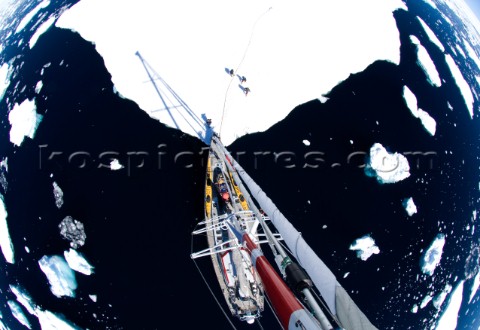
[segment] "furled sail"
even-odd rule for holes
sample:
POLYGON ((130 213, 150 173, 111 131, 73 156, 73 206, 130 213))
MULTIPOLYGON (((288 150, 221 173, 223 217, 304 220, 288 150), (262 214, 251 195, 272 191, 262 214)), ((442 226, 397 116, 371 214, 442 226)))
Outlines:
POLYGON ((300 265, 304 268, 311 278, 316 287, 322 295, 329 309, 338 319, 344 328, 348 330, 372 330, 377 329, 367 318, 363 312, 358 307, 339 283, 333 273, 317 255, 305 241, 301 235, 279 210, 271 200, 245 171, 235 160, 223 146, 220 142, 219 144, 226 155, 228 155, 233 166, 250 191, 251 194, 269 216, 272 223, 282 236, 287 245, 300 265))

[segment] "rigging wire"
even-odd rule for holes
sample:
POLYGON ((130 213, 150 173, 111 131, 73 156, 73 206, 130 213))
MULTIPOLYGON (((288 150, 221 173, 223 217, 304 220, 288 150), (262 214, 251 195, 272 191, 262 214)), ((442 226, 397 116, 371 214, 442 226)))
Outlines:
MULTIPOLYGON (((269 7, 266 11, 259 16, 255 22, 252 28, 249 40, 246 47, 243 55, 239 63, 235 69, 235 72, 238 72, 245 58, 250 46, 251 42, 253 38, 257 23, 259 22, 261 18, 269 12, 272 8, 273 7, 269 7)), ((232 83, 235 78, 233 77, 232 77, 227 87, 224 98, 224 102, 222 112, 219 131, 218 133, 221 137, 222 128, 225 114, 228 92, 232 83)))
MULTIPOLYGON (((232 328, 232 329, 237 330, 235 326, 230 318, 217 298, 214 293, 208 282, 202 272, 195 259, 192 259, 194 263, 204 282, 215 300, 220 309, 230 324, 232 328)), ((191 236, 191 253, 193 253, 193 233, 191 236)))

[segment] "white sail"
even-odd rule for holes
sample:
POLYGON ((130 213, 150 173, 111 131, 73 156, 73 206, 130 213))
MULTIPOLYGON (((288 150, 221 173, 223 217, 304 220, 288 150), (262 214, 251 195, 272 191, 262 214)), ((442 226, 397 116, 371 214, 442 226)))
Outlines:
POLYGON ((279 210, 271 200, 237 162, 231 156, 221 143, 217 144, 223 148, 224 153, 229 156, 232 164, 235 169, 250 191, 251 195, 255 198, 262 208, 270 218, 275 227, 282 236, 285 242, 299 263, 309 275, 316 287, 322 295, 328 307, 333 314, 336 315, 342 325, 348 330, 372 330, 377 329, 367 318, 364 314, 353 301, 339 283, 332 272, 316 254, 306 242, 301 235, 279 210))

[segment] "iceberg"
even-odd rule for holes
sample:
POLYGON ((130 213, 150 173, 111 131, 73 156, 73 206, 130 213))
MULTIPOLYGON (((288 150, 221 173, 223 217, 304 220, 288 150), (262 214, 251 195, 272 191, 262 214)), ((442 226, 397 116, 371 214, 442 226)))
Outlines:
POLYGON ((371 256, 374 254, 379 254, 380 252, 379 248, 375 245, 375 241, 368 235, 367 235, 355 240, 355 242, 348 248, 351 250, 356 250, 357 252, 357 257, 364 261, 365 261, 371 256))
POLYGON ((75 297, 75 289, 77 288, 77 284, 74 271, 71 269, 65 259, 62 256, 55 255, 51 256, 43 256, 38 262, 41 269, 44 273, 48 280, 50 285, 50 289, 53 294, 58 297, 66 296, 71 297, 75 297))
MULTIPOLYGON (((155 111, 162 107, 158 96, 145 87, 146 74, 134 52, 148 54, 149 63, 197 113, 204 114, 224 129, 218 132, 227 146, 238 136, 265 130, 284 118, 298 105, 317 98, 324 102, 324 95, 351 74, 360 72, 379 59, 400 64, 400 37, 392 12, 398 8, 408 9, 400 0, 359 2, 355 0, 336 2, 311 1, 300 4, 288 1, 244 1, 226 5, 222 2, 187 1, 189 10, 185 12, 185 2, 161 2, 141 0, 135 2, 111 0, 105 1, 83 0, 61 15, 55 26, 75 30, 85 39, 94 43, 112 77, 112 82, 121 95, 135 102, 153 117, 172 127, 173 123, 167 111, 155 111), (247 98, 237 86, 236 78, 224 73, 223 65, 234 67, 239 74, 247 74, 252 91, 247 98), (175 49, 175 52, 164 52, 153 42, 157 32, 175 30, 175 35, 163 36, 162 45, 167 49, 175 49), (124 17, 142 17, 140 24, 125 24, 124 17), (337 51, 327 52, 317 44, 319 40, 337 51), (302 81, 301 88, 292 88, 287 82, 302 81), (284 24, 293 17, 302 17, 296 24, 284 24), (365 20, 358 12, 368 12, 370 20, 365 20), (213 50, 205 53, 196 51, 199 47, 213 50), (332 62, 341 62, 342 66, 331 66, 332 62), (222 112, 226 94, 226 111, 222 112), (109 15, 114 7, 117 15, 109 15), (109 16, 108 27, 103 21, 109 16), (196 29, 187 28, 185 21, 196 29), (237 54, 245 54, 242 61, 237 54), (179 61, 178 53, 185 57, 179 61), (338 32, 333 38, 332 30, 338 32)), ((184 133, 198 135, 184 123, 180 115, 177 120, 184 133)))
POLYGON ((66 216, 59 225, 60 233, 64 238, 70 241, 70 245, 75 249, 84 245, 85 244, 86 236, 84 229, 84 225, 79 221, 74 219, 70 216, 66 216))
POLYGON ((395 183, 410 177, 410 169, 408 161, 406 157, 398 153, 388 153, 386 149, 379 143, 375 143, 370 149, 369 159, 365 167, 365 174, 368 176, 375 177, 379 183, 395 183))
POLYGON ((91 275, 93 272, 94 267, 88 263, 88 261, 84 258, 83 254, 80 253, 73 249, 69 249, 69 251, 64 251, 64 256, 70 268, 76 271, 86 275, 91 275))
POLYGON ((411 198, 404 199, 404 200, 402 203, 409 216, 411 216, 416 213, 417 213, 417 208, 415 204, 414 203, 413 198, 409 197, 411 198))
POLYGON ((445 234, 438 234, 429 247, 425 252, 420 262, 421 269, 423 273, 429 275, 433 275, 435 269, 440 263, 442 255, 445 242, 445 234))

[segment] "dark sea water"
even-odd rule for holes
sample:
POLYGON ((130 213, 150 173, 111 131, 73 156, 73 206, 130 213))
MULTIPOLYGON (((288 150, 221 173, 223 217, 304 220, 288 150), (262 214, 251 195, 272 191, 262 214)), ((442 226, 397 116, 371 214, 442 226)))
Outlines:
MULTIPOLYGON (((2 63, 11 61, 16 70, 1 104, 0 157, 8 157, 7 189, 3 192, 8 214, 8 224, 15 250, 15 264, 8 264, 0 257, 0 308, 3 323, 12 329, 23 328, 11 314, 6 301, 15 298, 8 284, 22 285, 39 307, 62 315, 81 328, 98 329, 230 328, 190 257, 192 229, 203 217, 203 190, 207 153, 202 142, 153 120, 133 102, 116 94, 102 58, 91 44, 74 32, 53 27, 29 50, 27 41, 18 47, 19 38, 30 39, 28 26, 22 36, 7 36, 8 31, 2 31, 2 63), (58 298, 51 294, 46 278, 37 265, 43 255, 60 255, 71 246, 59 234, 58 224, 67 215, 84 223, 87 238, 85 245, 78 249, 96 269, 90 277, 76 272, 78 287, 75 298, 58 298), (34 97, 38 113, 45 115, 33 140, 26 139, 20 148, 9 142, 8 106, 34 97), (53 181, 64 191, 64 205, 57 209, 53 194, 53 181), (111 156, 130 166, 118 171, 107 169, 111 156), (44 86, 38 96, 34 89, 40 79, 44 86), (99 297, 95 303, 88 296, 93 294, 99 297)), ((455 38, 453 30, 439 14, 423 2, 407 1, 409 11, 398 10, 394 13, 401 39, 401 61, 399 66, 379 60, 360 73, 352 75, 329 93, 327 102, 312 101, 297 107, 283 120, 264 132, 246 135, 228 147, 243 166, 299 230, 337 277, 363 311, 379 329, 429 329, 442 313, 430 304, 416 313, 410 310, 428 294, 437 295, 448 284, 453 286, 465 279, 464 298, 457 329, 477 329, 480 325, 480 307, 478 295, 468 304, 473 277, 478 271, 479 230, 470 230, 476 223, 471 213, 479 207, 479 117, 476 111, 473 121, 442 54, 429 40, 415 16, 419 16, 439 33, 439 37, 476 93, 480 92, 474 77, 480 73, 473 62, 450 50, 455 38), (366 176, 363 168, 369 148, 377 142, 408 157, 411 177, 396 184, 380 184, 373 178, 366 176), (432 277, 421 274, 420 255, 440 232, 446 235, 446 240, 441 263, 432 277), (410 41, 409 35, 415 35, 429 52, 443 81, 441 87, 432 87, 417 64, 416 46, 410 41), (432 137, 406 107, 402 92, 405 84, 416 94, 419 106, 437 120, 437 133, 432 137), (354 240, 366 234, 372 235, 381 252, 362 262, 349 247, 354 240), (402 205, 402 200, 412 196, 420 212, 409 218, 402 205), (311 143, 308 147, 302 143, 305 138, 311 143)), ((33 22, 45 21, 76 2, 53 2, 34 18, 33 22)), ((220 301, 224 305, 208 258, 197 263, 220 301)), ((265 329, 280 328, 268 309, 261 321, 265 329)), ((464 27, 448 8, 440 7, 461 32, 464 27)), ((36 5, 26 3, 18 8, 20 16, 36 5)), ((33 328, 40 328, 37 319, 24 310, 33 328)), ((258 328, 232 320, 237 329, 258 328)), ((196 249, 206 243, 195 240, 196 249)), ((475 110, 480 105, 475 95, 475 110)))

